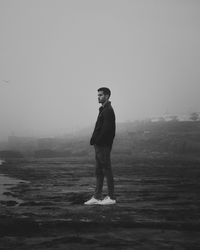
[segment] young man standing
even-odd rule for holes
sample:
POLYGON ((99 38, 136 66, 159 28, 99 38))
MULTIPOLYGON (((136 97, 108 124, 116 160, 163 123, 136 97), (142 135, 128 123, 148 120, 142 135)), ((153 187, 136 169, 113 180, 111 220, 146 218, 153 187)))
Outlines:
POLYGON ((114 195, 114 183, 111 165, 111 161, 110 157, 113 141, 114 140, 116 127, 115 122, 115 114, 113 109, 109 100, 111 93, 110 89, 106 88, 107 87, 103 87, 98 89, 98 101, 103 105, 99 109, 99 113, 92 136, 90 142, 91 145, 94 145, 95 152, 96 166, 96 172, 95 170, 96 178, 96 186, 95 190, 94 195, 91 199, 84 203, 86 205, 95 205, 93 204, 106 205, 115 204, 116 202, 114 195), (108 192, 108 196, 102 200, 102 192, 104 177, 106 177, 107 183, 108 192))

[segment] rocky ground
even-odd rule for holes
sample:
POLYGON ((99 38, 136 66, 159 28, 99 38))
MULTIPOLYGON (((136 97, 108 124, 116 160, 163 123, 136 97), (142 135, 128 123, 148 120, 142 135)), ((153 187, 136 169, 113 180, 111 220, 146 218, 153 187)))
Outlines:
MULTIPOLYGON (((0 166, 0 173, 26 181, 14 186, 9 186, 6 195, 11 198, 0 202, 0 249, 39 250, 60 249, 142 249, 159 250, 165 249, 174 250, 190 250, 200 249, 200 167, 198 161, 187 161, 182 159, 173 161, 161 160, 139 160, 132 163, 118 162, 113 163, 117 204, 110 206, 84 206, 83 202, 91 196, 95 184, 93 163, 77 159, 63 159, 29 160, 22 162, 15 162, 5 163, 0 166), (17 198, 19 202, 12 199, 17 198)), ((106 196, 106 187, 103 192, 106 196)))

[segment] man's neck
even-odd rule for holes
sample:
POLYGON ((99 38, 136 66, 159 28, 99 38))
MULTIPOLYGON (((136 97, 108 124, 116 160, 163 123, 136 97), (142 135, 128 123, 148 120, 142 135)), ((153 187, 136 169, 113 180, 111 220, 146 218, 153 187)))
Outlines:
POLYGON ((109 101, 110 100, 106 100, 103 104, 102 102, 102 107, 104 107, 109 101))

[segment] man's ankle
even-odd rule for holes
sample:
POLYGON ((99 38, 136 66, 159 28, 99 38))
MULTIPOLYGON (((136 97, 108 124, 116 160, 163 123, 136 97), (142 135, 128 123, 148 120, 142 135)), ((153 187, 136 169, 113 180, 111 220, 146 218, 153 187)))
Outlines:
POLYGON ((100 196, 94 196, 96 195, 92 196, 97 200, 101 200, 102 197, 100 196))
POLYGON ((116 200, 115 196, 110 196, 109 195, 110 199, 115 200, 116 200))

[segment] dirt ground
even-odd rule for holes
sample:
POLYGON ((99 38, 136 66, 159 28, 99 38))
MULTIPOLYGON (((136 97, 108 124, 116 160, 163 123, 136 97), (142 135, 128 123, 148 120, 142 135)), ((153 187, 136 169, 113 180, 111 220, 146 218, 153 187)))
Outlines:
MULTIPOLYGON (((0 201, 0 249, 38 250, 71 249, 118 249, 183 250, 191 250, 200 249, 200 169, 199 162, 178 160, 174 161, 156 160, 135 161, 134 163, 114 162, 113 167, 117 204, 109 206, 86 206, 82 204, 92 195, 95 183, 93 162, 88 162, 77 159, 54 159, 32 160, 21 162, 6 163, 0 166, 0 173, 26 181, 14 186, 9 186, 6 195, 11 198, 6 201, 0 201), (17 197, 21 202, 13 201, 12 197, 17 197)), ((103 193, 106 195, 106 185, 103 193)))

